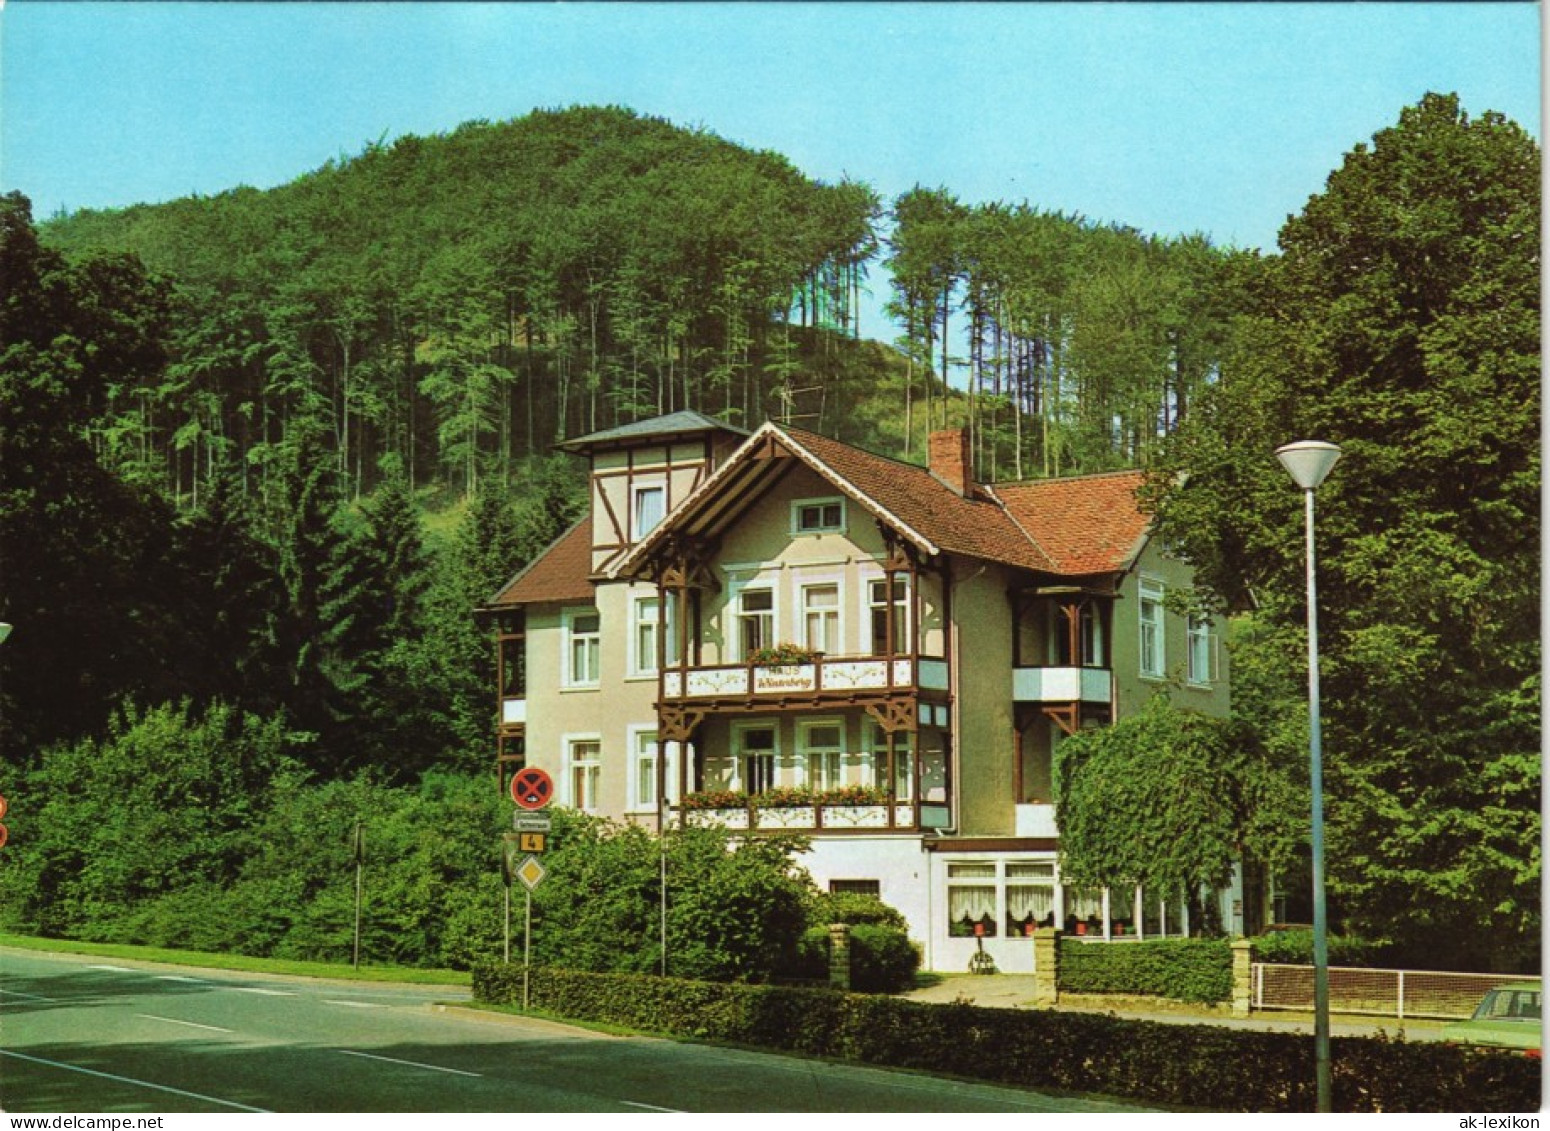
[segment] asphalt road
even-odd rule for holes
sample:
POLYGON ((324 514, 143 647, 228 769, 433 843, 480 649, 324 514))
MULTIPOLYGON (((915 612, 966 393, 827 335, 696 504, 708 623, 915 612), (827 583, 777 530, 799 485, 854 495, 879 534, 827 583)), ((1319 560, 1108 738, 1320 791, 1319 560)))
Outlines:
POLYGON ((1029 1091, 645 1038, 607 1036, 540 1020, 482 1017, 435 1006, 467 997, 461 989, 260 976, 0 948, 0 1107, 9 1112, 764 1112, 941 1112, 1134 1111, 1118 1104, 1050 1097, 1029 1091))

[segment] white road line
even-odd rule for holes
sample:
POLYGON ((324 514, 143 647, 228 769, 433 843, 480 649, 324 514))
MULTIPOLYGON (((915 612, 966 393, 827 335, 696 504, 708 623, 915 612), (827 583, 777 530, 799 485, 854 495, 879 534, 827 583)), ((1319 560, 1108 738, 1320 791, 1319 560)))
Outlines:
POLYGON ((165 1022, 205 1030, 231 1034, 236 1031, 231 1029, 188 1021, 154 1015, 136 1014, 137 1017, 165 1022))
POLYGON ((322 1004, 327 1004, 355 1008, 370 1009, 391 1008, 387 1005, 382 1003, 372 1003, 344 1000, 331 1000, 325 999, 322 1004))
POLYGON ((249 1112, 270 1113, 268 1109, 250 1106, 235 1101, 225 1100, 168 1086, 117 1075, 3 1049, 0 1049, 0 1058, 5 1056, 127 1084, 142 1087, 249 1112))
POLYGON ((103 971, 129 973, 134 971, 126 968, 111 965, 91 964, 85 967, 90 969, 103 971))
POLYGON ((58 1000, 44 996, 0 988, 0 994, 2 994, 52 1003, 58 1000))
POLYGON ((351 1050, 340 1049, 336 1050, 342 1054, 396 1064, 469 1077, 482 1078, 482 1074, 474 1072, 439 1066, 351 1050))
POLYGON ((203 985, 208 984, 205 980, 185 976, 171 975, 157 975, 155 980, 160 980, 191 984, 203 985))
POLYGON ((620 1100, 621 1103, 628 1106, 656 1112, 683 1114, 688 1113, 681 1109, 673 1109, 637 1102, 620 1100))
POLYGON ((265 988, 251 987, 229 987, 236 992, 243 992, 254 994, 269 996, 298 996, 294 993, 289 991, 283 991, 265 988))

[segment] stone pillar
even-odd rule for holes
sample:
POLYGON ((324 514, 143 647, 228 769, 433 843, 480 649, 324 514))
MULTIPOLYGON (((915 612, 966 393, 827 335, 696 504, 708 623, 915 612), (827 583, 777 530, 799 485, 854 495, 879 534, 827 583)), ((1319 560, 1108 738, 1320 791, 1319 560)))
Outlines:
POLYGON ((850 927, 847 923, 830 924, 829 931, 830 946, 829 951, 829 983, 832 988, 849 991, 851 985, 850 960, 850 927))
POLYGON ((1252 979, 1253 945, 1251 940, 1246 938, 1236 938, 1231 941, 1232 963, 1232 988, 1231 1011, 1233 1016, 1246 1017, 1251 1013, 1252 993, 1252 979))
POLYGON ((1059 940, 1062 933, 1057 927, 1035 928, 1033 936, 1034 958, 1034 1001, 1035 1005, 1052 1006, 1058 1002, 1058 970, 1059 940))

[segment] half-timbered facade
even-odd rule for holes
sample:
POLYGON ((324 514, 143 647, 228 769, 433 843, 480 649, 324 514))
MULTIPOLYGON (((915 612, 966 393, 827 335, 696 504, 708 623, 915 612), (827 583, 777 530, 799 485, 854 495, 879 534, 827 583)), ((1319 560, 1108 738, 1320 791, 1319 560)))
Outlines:
MULTIPOLYGON (((552 771, 564 805, 650 824, 714 822, 738 829, 800 831, 813 839, 807 867, 824 887, 876 893, 905 913, 932 969, 957 970, 982 946, 1003 970, 1031 969, 1032 947, 1018 939, 1043 923, 1110 940, 1186 932, 1186 911, 1137 891, 1082 892, 1061 884, 1051 766, 1058 742, 1084 727, 1104 725, 1160 692, 1213 714, 1227 711, 1227 678, 1214 627, 1167 597, 1189 589, 1190 570, 1152 543, 1136 500, 1136 471, 996 486, 976 483, 964 432, 934 433, 929 468, 891 460, 807 431, 768 423, 750 435, 698 414, 680 413, 571 440, 561 446, 592 461, 590 513, 496 596, 489 609, 500 631, 499 759, 503 776, 526 762, 552 771)), ((1230 891, 1221 897, 1226 926, 1242 930, 1242 904, 1230 891)))

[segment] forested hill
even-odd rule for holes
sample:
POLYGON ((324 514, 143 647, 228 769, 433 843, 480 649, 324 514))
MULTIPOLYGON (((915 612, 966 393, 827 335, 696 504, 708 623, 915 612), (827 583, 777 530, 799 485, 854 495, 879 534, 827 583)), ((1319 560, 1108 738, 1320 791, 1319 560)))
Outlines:
POLYGON ((103 462, 187 505, 198 503, 223 461, 270 486, 271 470, 309 432, 331 453, 347 496, 370 492, 388 455, 414 482, 469 495, 487 475, 510 484, 525 459, 567 436, 689 406, 750 427, 772 417, 915 459, 930 428, 967 423, 984 476, 1014 478, 1149 463, 1218 366, 1229 312, 1228 257, 1202 237, 1168 240, 1018 204, 961 204, 947 189, 918 187, 886 203, 862 183, 818 184, 782 158, 618 108, 574 108, 375 145, 281 187, 59 217, 40 225, 40 238, 77 262, 96 252, 131 252, 165 283, 167 366, 112 382, 94 437, 103 462), (903 332, 898 349, 855 337, 861 286, 884 288, 903 332))
POLYGON ((498 124, 470 122, 447 136, 400 138, 266 192, 242 187, 217 196, 61 217, 40 226, 40 238, 74 258, 94 250, 129 251, 173 285, 169 367, 114 386, 99 440, 108 461, 187 497, 203 488, 224 454, 234 451, 243 467, 263 467, 305 427, 320 434, 354 493, 371 488, 381 456, 395 454, 417 483, 437 480, 465 492, 564 436, 686 406, 756 423, 771 409, 833 413, 835 406, 791 391, 839 371, 814 344, 820 326, 842 337, 851 325, 858 265, 874 253, 875 196, 860 184, 822 185, 805 177, 783 158, 619 109, 576 108, 498 124))

